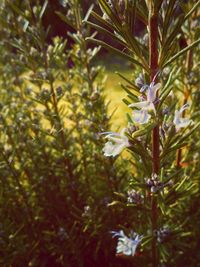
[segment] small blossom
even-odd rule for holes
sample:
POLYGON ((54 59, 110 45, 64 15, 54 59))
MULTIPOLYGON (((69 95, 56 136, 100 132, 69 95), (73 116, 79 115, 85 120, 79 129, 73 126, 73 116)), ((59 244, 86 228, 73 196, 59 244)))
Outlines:
POLYGON ((101 134, 106 134, 105 138, 109 139, 108 140, 108 141, 105 145, 103 149, 104 155, 110 157, 108 156, 112 156, 114 157, 119 154, 120 154, 122 150, 130 145, 128 139, 129 138, 125 135, 126 129, 125 127, 120 133, 106 132, 101 134))
POLYGON ((132 231, 131 234, 131 238, 127 237, 124 233, 123 230, 118 231, 120 232, 112 231, 111 232, 113 235, 113 237, 118 237, 118 241, 116 250, 116 254, 121 254, 121 253, 127 256, 134 256, 136 251, 137 246, 141 243, 142 238, 143 237, 132 231))
MULTIPOLYGON (((146 92, 146 100, 130 104, 129 107, 132 107, 140 109, 138 110, 134 110, 132 120, 137 123, 142 124, 148 123, 148 122, 151 117, 148 113, 148 111, 154 110, 153 111, 156 115, 156 111, 154 103, 156 99, 157 92, 161 85, 160 83, 157 84, 155 84, 154 80, 149 86, 147 85, 143 85, 141 88, 140 92, 146 92)), ((139 81, 138 82, 139 84, 139 81)))
POLYGON ((149 188, 151 192, 152 193, 156 193, 160 190, 162 190, 166 187, 168 186, 172 186, 173 184, 171 180, 170 180, 167 182, 163 182, 159 180, 159 176, 158 175, 154 173, 153 175, 152 173, 152 177, 147 179, 146 177, 145 179, 147 187, 149 187, 149 188))
POLYGON ((133 204, 131 203, 136 204, 142 204, 143 202, 143 196, 139 193, 132 189, 133 190, 128 190, 127 195, 128 195, 127 200, 127 202, 133 204))
POLYGON ((171 230, 167 227, 164 227, 160 228, 160 229, 156 231, 157 241, 160 243, 162 243, 167 240, 167 239, 171 234, 171 230))
POLYGON ((138 87, 142 88, 144 85, 144 78, 142 74, 140 73, 136 80, 135 79, 135 83, 138 87))
POLYGON ((67 239, 68 239, 68 235, 66 231, 63 227, 60 227, 58 230, 58 237, 61 238, 59 239, 63 241, 67 239))
POLYGON ((85 205, 87 206, 84 206, 84 212, 82 214, 83 217, 89 217, 91 213, 91 209, 89 205, 85 205))
POLYGON ((186 127, 193 121, 187 118, 183 118, 182 115, 182 114, 189 106, 190 105, 186 104, 182 106, 180 110, 175 110, 175 114, 173 122, 175 124, 176 130, 180 130, 178 129, 186 127))
POLYGON ((168 107, 164 108, 162 111, 163 115, 170 115, 170 111, 168 107))

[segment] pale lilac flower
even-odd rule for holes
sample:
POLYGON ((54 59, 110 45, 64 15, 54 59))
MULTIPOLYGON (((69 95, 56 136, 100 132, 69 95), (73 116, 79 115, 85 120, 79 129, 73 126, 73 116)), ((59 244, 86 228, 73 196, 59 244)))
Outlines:
POLYGON ((142 87, 140 91, 143 92, 145 91, 146 93, 146 100, 130 104, 129 107, 134 107, 140 109, 138 110, 134 110, 133 113, 133 118, 132 116, 133 121, 137 123, 142 124, 148 123, 148 122, 151 117, 148 113, 148 111, 154 110, 153 111, 156 115, 156 110, 154 104, 154 103, 156 99, 157 92, 161 85, 160 83, 155 84, 154 80, 149 86, 146 85, 142 87))
POLYGON ((132 190, 128 190, 127 194, 128 198, 127 196, 127 202, 131 204, 142 204, 143 202, 143 197, 144 199, 143 195, 142 195, 134 190, 133 188, 132 190))
POLYGON ((123 230, 118 231, 120 232, 112 231, 111 232, 113 235, 113 237, 118 237, 118 241, 116 250, 116 254, 121 254, 121 253, 127 256, 134 256, 136 251, 137 246, 141 243, 142 238, 143 237, 139 235, 132 231, 131 234, 131 238, 130 238, 125 235, 123 230))
POLYGON ((193 121, 187 118, 183 118, 182 115, 182 114, 189 106, 190 105, 186 104, 182 106, 180 110, 175 110, 175 114, 173 122, 176 128, 176 130, 180 130, 178 129, 186 127, 193 121))
POLYGON ((145 109, 141 109, 143 110, 134 110, 134 112, 132 114, 132 118, 135 123, 143 124, 148 123, 148 122, 151 117, 148 113, 149 112, 145 109))
POLYGON ((130 145, 128 139, 129 138, 125 135, 126 129, 125 127, 120 133, 106 132, 101 134, 106 134, 105 138, 109 140, 108 141, 105 145, 103 149, 104 155, 109 157, 111 156, 115 157, 116 155, 120 154, 122 150, 130 145))
POLYGON ((135 82, 136 86, 139 86, 137 87, 142 88, 144 86, 148 86, 144 84, 144 78, 142 74, 140 73, 138 77, 136 78, 135 82))

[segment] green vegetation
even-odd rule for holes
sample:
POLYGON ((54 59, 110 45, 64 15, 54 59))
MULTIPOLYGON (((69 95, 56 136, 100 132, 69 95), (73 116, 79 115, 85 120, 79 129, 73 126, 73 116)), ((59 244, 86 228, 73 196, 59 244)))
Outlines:
POLYGON ((1 0, 0 5, 0 179, 0 266, 5 267, 190 267, 199 266, 200 260, 199 248, 200 194, 200 160, 199 120, 200 82, 199 69, 200 55, 199 24, 200 1, 150 0, 100 0, 95 4, 91 1, 70 0, 54 1, 16 0, 1 0))

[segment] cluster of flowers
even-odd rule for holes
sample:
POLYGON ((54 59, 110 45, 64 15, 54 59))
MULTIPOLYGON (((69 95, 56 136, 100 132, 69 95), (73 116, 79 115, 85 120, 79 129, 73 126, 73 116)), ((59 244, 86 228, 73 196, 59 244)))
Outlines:
MULTIPOLYGON (((161 84, 154 81, 149 85, 143 83, 141 76, 136 80, 136 84, 140 87, 141 96, 139 98, 139 102, 133 103, 128 106, 133 109, 132 120, 137 126, 147 124, 152 117, 156 119, 156 103, 160 102, 157 97, 157 93, 161 86, 161 84)), ((104 155, 109 157, 112 156, 114 157, 121 153, 123 149, 130 146, 130 143, 127 135, 128 131, 125 127, 120 133, 108 132, 104 132, 107 141, 103 149, 104 155)), ((141 243, 143 237, 136 233, 132 231, 129 237, 125 235, 123 229, 118 232, 112 231, 113 237, 118 237, 118 241, 116 250, 116 254, 119 255, 134 256, 136 251, 137 246, 141 243)), ((181 106, 180 110, 175 110, 173 122, 177 132, 182 128, 187 127, 191 122, 191 120, 183 117, 183 112, 188 108, 188 104, 181 106)), ((162 190, 166 186, 172 185, 170 181, 166 183, 159 181, 157 174, 152 174, 152 178, 146 179, 146 184, 149 188, 152 193, 156 193, 158 190, 162 190)), ((127 201, 130 203, 141 204, 143 200, 141 196, 133 190, 128 191, 128 196, 127 201)), ((170 232, 166 227, 156 231, 158 242, 162 242, 170 232)))
MULTIPOLYGON (((140 91, 142 94, 139 98, 140 101, 129 105, 130 108, 134 108, 132 115, 132 121, 138 125, 143 125, 148 123, 152 116, 156 116, 156 109, 155 104, 159 101, 157 98, 157 92, 161 86, 160 82, 156 84, 154 81, 149 85, 145 84, 141 85, 140 91)), ((130 144, 127 135, 126 137, 127 130, 125 127, 120 133, 110 132, 104 132, 105 137, 108 141, 105 145, 103 149, 104 155, 109 157, 112 156, 114 157, 121 153, 123 149, 130 146, 130 144)), ((190 119, 182 117, 184 111, 188 108, 188 104, 184 104, 180 109, 175 111, 173 122, 177 131, 181 128, 187 127, 191 123, 190 119)), ((136 84, 140 83, 137 78, 136 84)))
POLYGON ((143 197, 144 199, 143 195, 142 195, 134 190, 135 189, 130 189, 132 190, 128 190, 127 195, 128 195, 127 200, 127 202, 131 204, 135 204, 139 205, 143 203, 144 200, 143 197))
POLYGON ((163 189, 167 186, 172 186, 173 184, 174 183, 170 180, 167 182, 161 182, 159 179, 158 175, 154 173, 153 173, 151 177, 151 178, 144 179, 146 180, 146 184, 150 190, 152 194, 153 193, 159 192, 158 191, 163 189))

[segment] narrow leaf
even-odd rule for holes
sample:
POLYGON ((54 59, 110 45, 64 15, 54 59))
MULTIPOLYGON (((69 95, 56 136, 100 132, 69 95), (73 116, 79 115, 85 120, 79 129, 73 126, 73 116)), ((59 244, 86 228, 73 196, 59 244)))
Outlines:
POLYGON ((45 0, 45 1, 40 12, 39 17, 41 20, 46 9, 48 4, 48 0, 45 0))
POLYGON ((156 128, 154 127, 158 124, 155 123, 153 123, 148 125, 143 129, 139 129, 141 130, 136 131, 132 134, 132 138, 135 138, 146 134, 154 128, 156 128))
POLYGON ((198 1, 197 2, 186 15, 184 20, 185 22, 188 18, 196 9, 200 4, 200 0, 198 1))
POLYGON ((86 41, 88 41, 99 45, 102 46, 107 49, 116 54, 117 54, 122 57, 126 59, 127 60, 128 60, 137 65, 144 68, 144 66, 139 62, 129 55, 115 48, 100 40, 99 40, 92 38, 86 38, 86 41))
POLYGON ((190 50, 196 46, 200 43, 200 38, 194 42, 190 45, 186 47, 177 53, 166 62, 162 67, 163 68, 164 68, 170 64, 174 61, 179 57, 186 53, 186 52, 190 50))
POLYGON ((94 4, 92 4, 88 10, 84 18, 84 21, 87 21, 90 16, 92 11, 94 7, 94 4))
POLYGON ((75 24, 74 26, 73 23, 64 15, 60 12, 59 11, 55 11, 55 12, 60 18, 60 19, 68 25, 72 27, 72 28, 76 30, 75 24))
POLYGON ((119 38, 111 32, 104 28, 96 24, 92 23, 88 21, 83 21, 83 23, 85 23, 93 28, 94 28, 98 31, 108 35, 111 37, 112 37, 113 40, 117 40, 116 41, 124 46, 126 46, 126 43, 124 42, 119 38))

